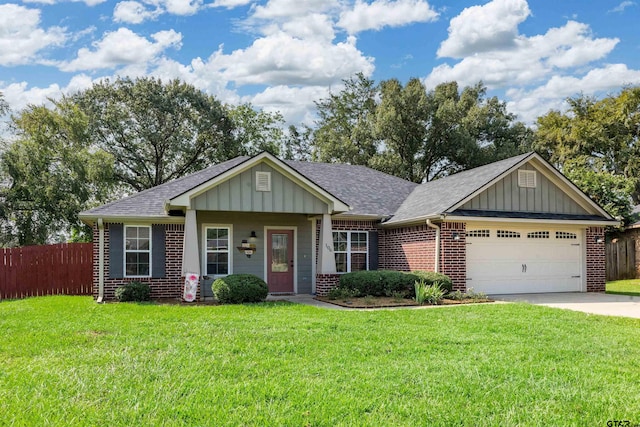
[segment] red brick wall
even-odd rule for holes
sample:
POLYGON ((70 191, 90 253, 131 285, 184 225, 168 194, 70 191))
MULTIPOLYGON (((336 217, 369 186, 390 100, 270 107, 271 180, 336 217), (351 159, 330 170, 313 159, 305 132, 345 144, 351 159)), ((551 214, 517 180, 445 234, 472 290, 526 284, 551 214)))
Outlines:
MULTIPOLYGON (((113 300, 115 289, 125 283, 133 281, 139 281, 150 285, 152 299, 169 298, 181 298, 184 279, 181 273, 182 264, 182 252, 184 229, 184 224, 165 224, 165 278, 123 278, 113 279, 109 277, 109 224, 105 224, 104 271, 104 300, 113 300)), ((98 264, 99 244, 99 231, 96 224, 93 229, 93 296, 97 299, 99 284, 99 268, 98 264)), ((198 290, 198 299, 200 291, 198 290)))
POLYGON ((450 277, 453 283, 453 290, 466 291, 466 223, 443 222, 441 225, 440 246, 441 244, 440 261, 440 272, 450 277), (454 239, 457 233, 458 240, 454 239))
POLYGON ((586 252, 587 292, 604 292, 606 279, 605 260, 604 228, 600 227, 589 227, 586 232, 586 252), (601 240, 600 244, 595 240, 601 240))
POLYGON ((429 227, 425 224, 422 225, 381 230, 379 237, 379 261, 380 269, 398 270, 400 271, 423 270, 433 271, 435 268, 435 240, 436 230, 429 227))
POLYGON ((338 285, 340 278, 340 274, 316 274, 316 294, 319 296, 326 296, 329 292, 332 289, 338 285))

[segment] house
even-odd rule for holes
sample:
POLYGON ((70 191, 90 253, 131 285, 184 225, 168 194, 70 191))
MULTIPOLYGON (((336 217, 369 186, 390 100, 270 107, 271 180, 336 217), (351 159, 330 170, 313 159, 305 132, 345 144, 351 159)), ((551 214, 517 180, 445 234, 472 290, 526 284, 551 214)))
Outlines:
POLYGON ((604 228, 618 223, 537 153, 524 154, 420 185, 361 166, 286 161, 265 152, 253 157, 239 157, 114 202, 80 213, 80 218, 94 229, 94 293, 97 300, 113 299, 116 286, 136 279, 150 284, 153 298, 181 298, 186 275, 191 272, 199 283, 197 298, 211 297, 210 283, 217 277, 233 273, 252 273, 265 279, 271 293, 316 293, 323 296, 337 283, 341 273, 365 269, 426 270, 439 271, 451 277, 456 290, 473 289, 491 294, 508 293, 604 291, 605 281, 604 228))
POLYGON ((640 205, 635 205, 632 211, 629 223, 625 228, 609 230, 606 237, 607 242, 607 280, 635 279, 640 277, 640 205))

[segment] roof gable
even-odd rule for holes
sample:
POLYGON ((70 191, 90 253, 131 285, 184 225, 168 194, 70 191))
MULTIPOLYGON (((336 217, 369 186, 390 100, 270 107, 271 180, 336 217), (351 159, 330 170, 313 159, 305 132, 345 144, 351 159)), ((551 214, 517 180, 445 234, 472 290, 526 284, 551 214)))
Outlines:
MULTIPOLYGON (((604 220, 613 220, 610 215, 594 202, 565 177, 538 154, 531 152, 476 168, 423 184, 416 188, 386 224, 398 224, 418 221, 423 219, 434 218, 453 213, 458 209, 463 209, 469 202, 472 206, 489 193, 490 189, 509 177, 520 168, 535 170, 557 189, 556 194, 561 193, 563 208, 565 203, 569 214, 576 215, 584 214, 592 217, 596 216, 604 220)), ((518 207, 512 211, 519 212, 545 212, 537 210, 535 205, 530 207, 526 197, 530 194, 525 192, 524 197, 527 202, 526 208, 522 210, 518 197, 518 207)), ((487 205, 488 212, 493 210, 487 205)), ((481 211, 480 207, 473 211, 481 211)), ((543 208, 541 201, 539 207, 543 208)))
POLYGON ((182 207, 191 208, 192 200, 198 196, 214 188, 224 182, 249 170, 260 163, 264 163, 291 181, 304 189, 323 202, 327 204, 330 213, 339 212, 345 212, 350 210, 349 205, 296 170, 284 162, 267 152, 263 152, 253 157, 249 158, 233 167, 214 177, 199 184, 168 200, 166 205, 170 208, 175 207, 182 207))

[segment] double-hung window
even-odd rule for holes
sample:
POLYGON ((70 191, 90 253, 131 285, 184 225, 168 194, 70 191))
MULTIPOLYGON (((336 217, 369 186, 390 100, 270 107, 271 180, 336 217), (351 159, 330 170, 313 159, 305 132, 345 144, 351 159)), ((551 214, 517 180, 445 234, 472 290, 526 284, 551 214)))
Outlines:
POLYGON ((211 226, 205 228, 206 242, 205 241, 206 261, 206 275, 218 276, 230 274, 230 236, 231 232, 230 227, 225 227, 211 226))
POLYGON ((149 277, 151 270, 151 226, 125 226, 124 253, 125 251, 125 275, 128 277, 149 277))
POLYGON ((336 263, 336 269, 338 273, 364 270, 368 270, 368 233, 357 231, 333 231, 333 237, 334 251, 336 263))

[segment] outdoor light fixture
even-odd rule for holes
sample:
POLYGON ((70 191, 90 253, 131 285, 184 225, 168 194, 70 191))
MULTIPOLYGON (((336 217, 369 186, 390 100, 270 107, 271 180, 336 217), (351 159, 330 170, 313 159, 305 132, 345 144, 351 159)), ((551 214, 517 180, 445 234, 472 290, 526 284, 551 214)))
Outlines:
POLYGON ((243 239, 240 246, 237 246, 237 248, 240 252, 245 254, 249 259, 256 251, 256 246, 255 242, 257 241, 257 236, 255 231, 251 231, 250 235, 248 239, 243 239))
POLYGON ((453 240, 459 240, 460 238, 459 233, 457 232, 453 232, 452 234, 453 240))
POLYGON ((603 243, 604 241, 605 240, 601 237, 595 236, 594 239, 595 243, 603 243))

